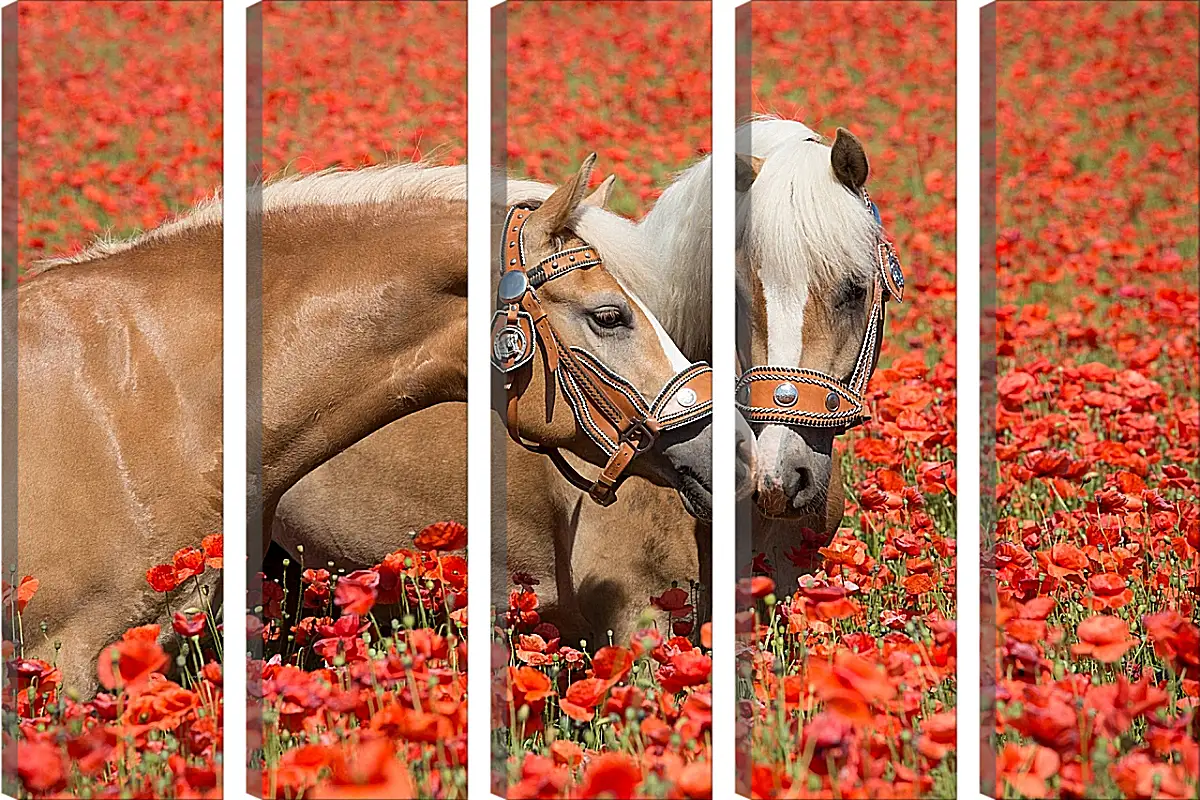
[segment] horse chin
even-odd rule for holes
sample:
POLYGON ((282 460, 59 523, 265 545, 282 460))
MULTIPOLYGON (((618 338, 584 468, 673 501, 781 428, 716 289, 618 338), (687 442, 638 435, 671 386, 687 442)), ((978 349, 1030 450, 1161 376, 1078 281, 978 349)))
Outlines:
POLYGON ((783 493, 764 493, 755 491, 752 498, 756 509, 761 516, 769 519, 786 520, 809 519, 824 516, 828 499, 826 494, 816 497, 801 507, 795 507, 783 493))
POLYGON ((676 488, 682 504, 686 511, 695 518, 704 522, 711 522, 712 516, 712 493, 710 488, 705 486, 698 478, 686 472, 682 472, 676 488))

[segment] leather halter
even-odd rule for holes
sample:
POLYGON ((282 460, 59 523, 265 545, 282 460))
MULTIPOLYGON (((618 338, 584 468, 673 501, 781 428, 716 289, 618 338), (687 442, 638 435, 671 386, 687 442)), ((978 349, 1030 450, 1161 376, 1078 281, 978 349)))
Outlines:
POLYGON ((553 253, 530 268, 526 262, 524 229, 534 209, 523 204, 508 208, 501 245, 501 274, 498 292, 498 309, 493 318, 492 364, 504 375, 507 395, 507 424, 510 436, 521 446, 548 455, 565 477, 601 505, 609 505, 616 500, 616 490, 634 456, 651 448, 662 432, 694 423, 712 413, 712 369, 704 362, 693 363, 666 382, 652 402, 647 402, 634 385, 583 348, 565 346, 539 301, 536 291, 545 283, 577 269, 590 268, 604 263, 596 250, 586 245, 553 253), (576 472, 557 449, 527 443, 520 437, 518 407, 521 390, 516 379, 523 373, 530 374, 538 340, 542 345, 547 373, 556 376, 555 386, 547 385, 547 392, 562 391, 578 424, 607 457, 607 464, 594 482, 576 472))
MULTIPOLYGON (((876 267, 872 284, 872 306, 857 360, 850 378, 845 382, 819 371, 797 367, 753 366, 742 373, 736 385, 736 406, 750 423, 791 425, 797 427, 848 430, 872 418, 865 399, 866 388, 876 368, 883 338, 886 303, 891 299, 902 302, 904 287, 903 271, 892 243, 880 233, 876 245, 876 267)), ((873 215, 877 224, 881 223, 879 212, 864 188, 861 196, 867 208, 873 215)))

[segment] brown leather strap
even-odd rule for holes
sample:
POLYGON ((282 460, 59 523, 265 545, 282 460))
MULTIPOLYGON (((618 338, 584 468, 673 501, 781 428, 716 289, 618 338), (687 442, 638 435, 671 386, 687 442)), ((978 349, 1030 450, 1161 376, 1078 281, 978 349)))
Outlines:
POLYGON ((852 427, 869 419, 869 413, 864 407, 862 398, 834 380, 817 372, 796 368, 757 367, 746 371, 741 378, 737 399, 738 407, 750 422, 783 424, 813 427, 852 427))
POLYGON ((622 442, 617 452, 613 454, 605 468, 589 491, 589 496, 597 503, 604 506, 611 505, 616 499, 615 490, 622 475, 632 461, 638 450, 628 442, 622 442))

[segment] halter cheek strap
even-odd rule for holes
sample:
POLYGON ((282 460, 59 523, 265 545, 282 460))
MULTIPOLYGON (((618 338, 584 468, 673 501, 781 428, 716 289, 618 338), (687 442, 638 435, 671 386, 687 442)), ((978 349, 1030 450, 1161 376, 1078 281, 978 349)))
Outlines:
POLYGON ((527 269, 523 233, 533 209, 517 205, 507 211, 501 255, 502 270, 498 294, 500 308, 493 317, 493 365, 504 374, 507 397, 506 421, 511 438, 523 447, 547 454, 567 479, 603 506, 616 501, 615 492, 634 457, 652 447, 662 432, 690 424, 712 414, 712 369, 702 362, 690 365, 667 382, 653 401, 648 403, 634 385, 583 348, 564 346, 539 301, 535 290, 548 281, 578 269, 600 265, 602 260, 593 248, 585 246, 559 251, 527 269), (589 481, 570 465, 558 450, 524 442, 520 434, 519 406, 521 387, 527 384, 539 340, 543 350, 548 375, 554 375, 554 383, 547 386, 547 392, 560 391, 571 408, 578 425, 607 456, 607 464, 595 481, 589 481))
MULTIPOLYGON (((903 272, 892 243, 880 234, 876 248, 876 261, 872 286, 872 306, 854 369, 846 383, 820 371, 794 367, 754 366, 742 373, 736 385, 736 405, 747 420, 753 423, 790 425, 800 427, 847 430, 871 419, 865 398, 867 386, 876 368, 883 338, 886 304, 890 300, 902 301, 904 290, 903 272)), ((864 201, 879 223, 879 211, 864 190, 862 194, 864 201)))

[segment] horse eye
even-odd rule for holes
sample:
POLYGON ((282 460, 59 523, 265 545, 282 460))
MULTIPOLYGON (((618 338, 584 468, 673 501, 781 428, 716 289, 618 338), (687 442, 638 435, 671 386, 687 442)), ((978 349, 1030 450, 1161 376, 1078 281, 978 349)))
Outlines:
POLYGON ((865 301, 867 290, 862 285, 853 284, 844 288, 839 297, 836 303, 836 308, 841 308, 853 305, 860 305, 865 301))
POLYGON ((609 306, 595 309, 590 312, 592 319, 601 327, 609 329, 614 329, 622 326, 626 323, 625 316, 619 308, 609 306))

